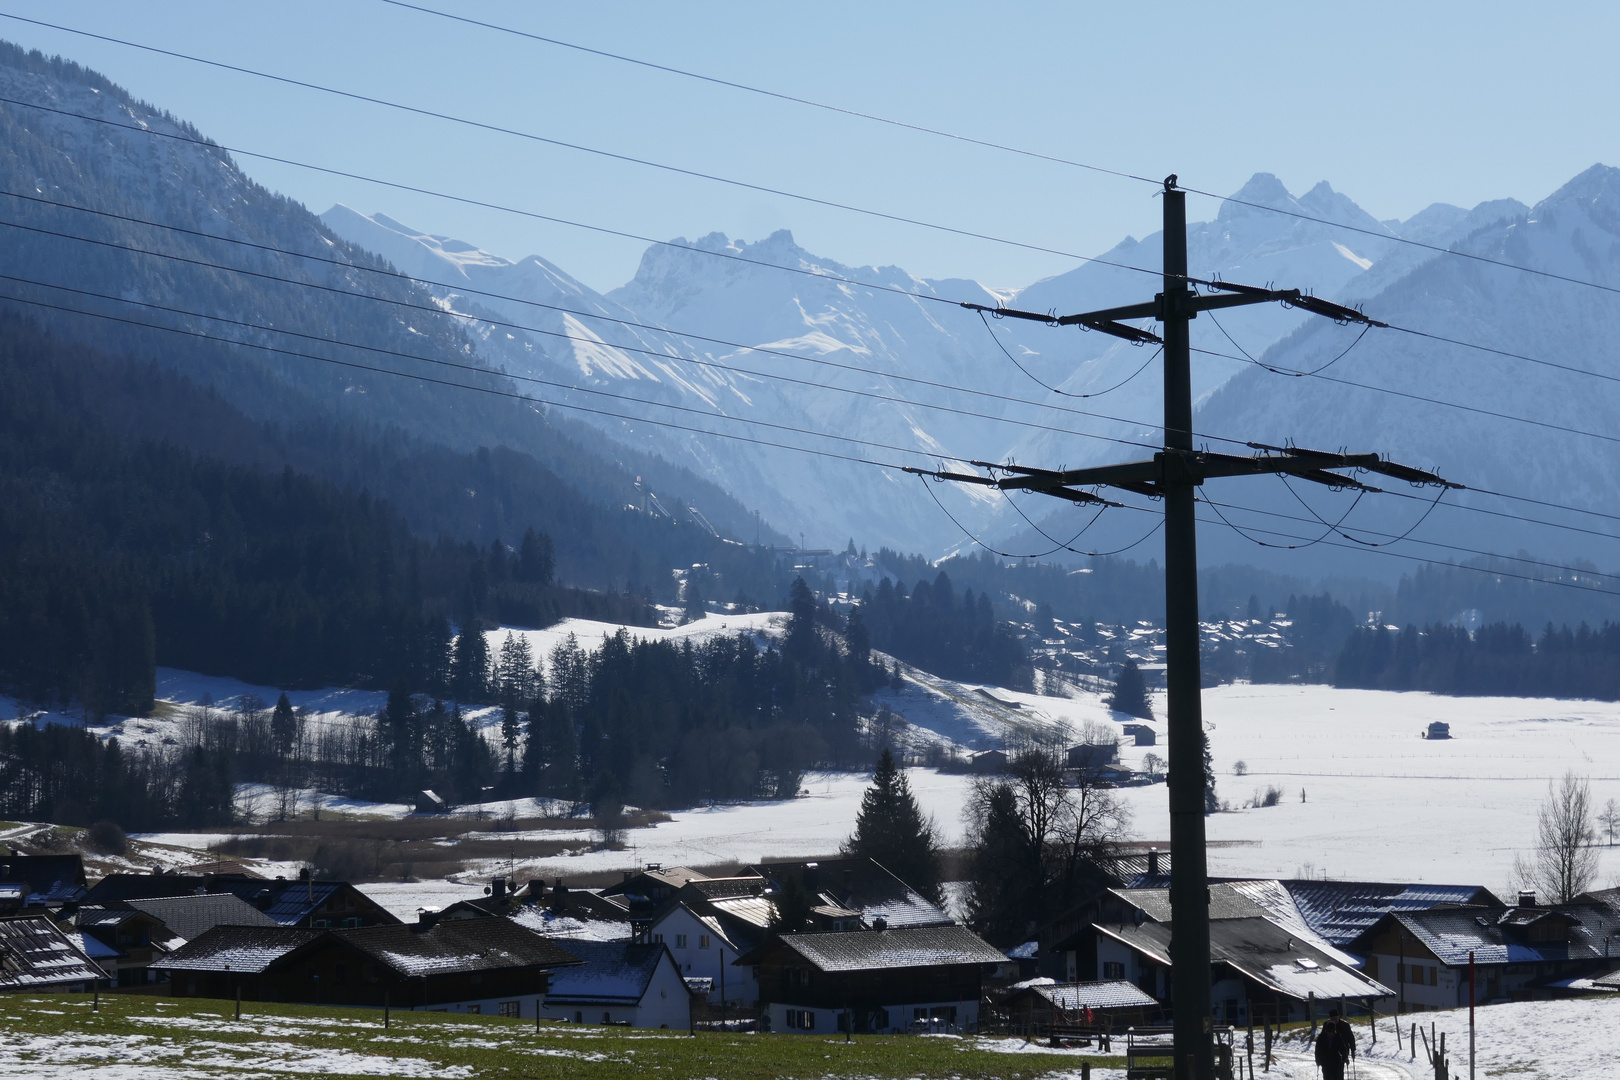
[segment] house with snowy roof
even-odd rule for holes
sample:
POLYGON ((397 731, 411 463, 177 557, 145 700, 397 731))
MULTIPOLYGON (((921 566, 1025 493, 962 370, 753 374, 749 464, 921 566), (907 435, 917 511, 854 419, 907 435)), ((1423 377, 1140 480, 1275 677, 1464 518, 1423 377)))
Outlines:
POLYGON ((1468 973, 1471 953, 1474 961, 1475 1001, 1483 1003, 1556 997, 1585 990, 1581 980, 1604 976, 1620 966, 1620 912, 1600 901, 1538 906, 1534 894, 1526 891, 1513 908, 1465 907, 1389 912, 1348 945, 1351 950, 1366 957, 1365 970, 1398 989, 1397 1008, 1403 1012, 1453 1008, 1468 1004, 1468 973))
POLYGON ((159 976, 154 966, 186 941, 168 928, 160 918, 131 908, 107 908, 88 906, 79 908, 72 920, 73 928, 112 951, 112 959, 100 961, 119 987, 134 987, 157 981, 159 976))
POLYGON ((1506 905, 1484 886, 1417 883, 1397 883, 1319 880, 1315 879, 1283 879, 1273 883, 1233 882, 1236 887, 1253 892, 1254 885, 1278 885, 1286 892, 1299 916, 1316 932, 1337 946, 1345 947, 1391 911, 1420 911, 1439 907, 1480 906, 1502 910, 1506 905))
POLYGON ((87 992, 105 981, 105 973, 77 942, 45 915, 0 918, 0 992, 43 992, 76 993, 87 992))
POLYGON ((206 930, 165 957, 157 966, 161 977, 168 980, 172 996, 231 999, 239 992, 246 1001, 280 1001, 279 995, 265 986, 264 975, 270 965, 294 950, 316 939, 323 931, 273 924, 268 926, 216 926, 206 930))
POLYGON ((160 920, 174 938, 184 942, 192 940, 216 926, 275 926, 280 924, 263 911, 232 893, 205 893, 130 900, 127 907, 160 920))
POLYGON ((110 874, 90 889, 85 903, 107 907, 128 906, 130 901, 209 893, 232 894, 264 913, 279 925, 319 929, 397 924, 400 920, 348 882, 316 879, 305 872, 296 879, 278 878, 271 880, 243 875, 110 874))
POLYGON ((271 962, 264 971, 268 987, 278 1000, 417 1010, 534 1017, 554 971, 582 962, 562 946, 502 917, 329 930, 271 962))
POLYGON ((620 941, 611 942, 572 940, 564 947, 583 962, 554 972, 542 1005, 542 1016, 575 1023, 620 1024, 640 1028, 690 1029, 695 994, 681 975, 667 946, 661 943, 620 941))
POLYGON ((754 968, 766 1020, 772 1030, 787 1033, 958 1031, 977 1027, 984 976, 1006 960, 1002 953, 962 926, 952 924, 833 932, 802 932, 772 938, 734 963, 754 968))
MULTIPOLYGON (((1262 1021, 1285 1022, 1308 1018, 1316 1002, 1344 1000, 1365 1009, 1378 1002, 1386 1009, 1394 991, 1358 970, 1340 953, 1336 955, 1308 942, 1298 932, 1262 915, 1212 916, 1209 924, 1214 1012, 1215 1021, 1239 1026, 1262 1021)), ((1125 979, 1166 1006, 1170 1005, 1172 922, 1132 921, 1096 924, 1098 964, 1107 980, 1125 979)))
POLYGON ((761 863, 749 869, 767 881, 766 896, 772 895, 795 877, 812 901, 812 916, 819 930, 850 930, 882 924, 891 928, 953 925, 954 920, 942 909, 871 858, 838 858, 813 861, 784 861, 761 863))

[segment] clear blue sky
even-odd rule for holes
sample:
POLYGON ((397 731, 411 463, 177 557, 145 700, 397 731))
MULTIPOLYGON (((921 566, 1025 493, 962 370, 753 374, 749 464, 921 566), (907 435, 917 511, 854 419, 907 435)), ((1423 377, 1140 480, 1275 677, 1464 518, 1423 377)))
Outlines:
MULTIPOLYGON (((1276 173, 1297 194, 1324 178, 1380 218, 1405 217, 1438 200, 1465 206, 1508 195, 1532 204, 1593 162, 1620 163, 1615 105, 1620 99, 1620 8, 1613 4, 1383 3, 1108 4, 812 3, 541 3, 422 1, 486 20, 764 87, 1157 177, 1175 171, 1191 186, 1231 192, 1256 170, 1276 173)), ((364 0, 255 3, 0 0, 0 9, 750 181, 1088 255, 1155 228, 1157 205, 1146 186, 952 143, 641 69, 364 0)), ((0 37, 78 60, 226 143, 667 239, 718 231, 751 240, 786 227, 812 252, 850 264, 898 264, 923 277, 969 276, 995 286, 1020 286, 1073 265, 1068 259, 862 217, 463 128, 0 19, 0 37)), ((320 212, 337 200, 475 243, 510 258, 541 253, 595 288, 610 289, 632 276, 643 245, 243 159, 252 176, 320 212)), ((1215 205, 1194 199, 1192 216, 1213 217, 1215 205)))

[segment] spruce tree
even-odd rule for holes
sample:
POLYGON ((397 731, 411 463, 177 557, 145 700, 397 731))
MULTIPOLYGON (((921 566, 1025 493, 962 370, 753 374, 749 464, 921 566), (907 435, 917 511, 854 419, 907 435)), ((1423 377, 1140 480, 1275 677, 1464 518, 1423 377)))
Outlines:
POLYGON ((278 755, 283 759, 289 758, 292 754, 297 737, 297 720, 292 706, 286 693, 282 691, 272 712, 271 723, 272 736, 278 755))
POLYGON ((1154 719, 1145 681, 1134 659, 1126 659, 1116 680, 1114 692, 1108 703, 1110 709, 1144 719, 1154 719))
POLYGON ((885 747, 880 755, 871 785, 864 794, 854 833, 843 847, 846 855, 874 859, 915 890, 936 903, 942 902, 941 869, 936 834, 932 823, 924 818, 904 774, 899 771, 889 748, 885 747))

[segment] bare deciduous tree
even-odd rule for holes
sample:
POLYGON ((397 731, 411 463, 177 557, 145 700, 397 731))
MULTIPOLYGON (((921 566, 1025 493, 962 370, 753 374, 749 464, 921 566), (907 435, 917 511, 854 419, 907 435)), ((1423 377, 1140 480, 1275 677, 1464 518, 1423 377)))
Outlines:
POLYGON ((1606 803, 1603 810, 1598 819, 1607 832, 1608 844, 1614 846, 1616 833, 1620 831, 1620 803, 1611 797, 1606 803))
POLYGON ((1526 877, 1550 903, 1566 903, 1588 889, 1596 876, 1599 859, 1593 844, 1595 840, 1591 796, 1588 782, 1569 771, 1555 784, 1549 783, 1548 795, 1537 814, 1537 843, 1528 866, 1520 865, 1521 876, 1526 877))

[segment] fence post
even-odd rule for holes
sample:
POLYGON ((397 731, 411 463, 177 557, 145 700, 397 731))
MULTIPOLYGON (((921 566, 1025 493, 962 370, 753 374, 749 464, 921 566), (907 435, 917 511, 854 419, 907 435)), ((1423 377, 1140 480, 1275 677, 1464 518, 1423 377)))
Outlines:
POLYGON ((386 1031, 390 1026, 390 998, 389 991, 385 990, 384 999, 384 1025, 386 1031))

